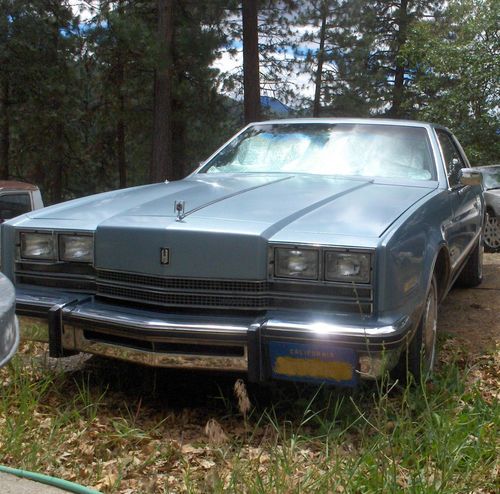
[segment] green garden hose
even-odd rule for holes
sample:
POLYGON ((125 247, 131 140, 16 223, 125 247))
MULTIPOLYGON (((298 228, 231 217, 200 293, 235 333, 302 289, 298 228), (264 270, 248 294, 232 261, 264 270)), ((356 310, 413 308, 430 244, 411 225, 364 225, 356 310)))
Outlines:
POLYGON ((0 465, 0 472, 2 472, 48 485, 58 488, 64 491, 79 494, 99 494, 98 491, 85 487, 72 482, 42 474, 8 467, 0 465))

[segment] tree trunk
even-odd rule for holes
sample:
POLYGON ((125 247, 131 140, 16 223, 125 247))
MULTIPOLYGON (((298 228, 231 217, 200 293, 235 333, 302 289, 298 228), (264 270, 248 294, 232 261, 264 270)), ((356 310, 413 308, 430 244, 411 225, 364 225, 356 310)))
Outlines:
POLYGON ((245 123, 248 123, 260 120, 260 92, 259 59, 258 36, 257 0, 242 0, 243 41, 243 60, 244 82, 244 111, 245 123))
POLYGON ((127 187, 127 173, 126 166, 125 143, 125 133, 124 110, 124 97, 122 93, 119 97, 119 115, 116 128, 117 142, 117 160, 119 179, 119 187, 123 188, 127 187))
MULTIPOLYGON (((56 125, 55 130, 55 143, 54 154, 55 158, 53 164, 54 168, 52 181, 52 202, 57 203, 61 202, 63 198, 63 179, 65 162, 64 164, 64 128, 62 122, 58 121, 56 125)), ((58 111, 60 109, 56 107, 58 111)))
POLYGON ((154 115, 152 161, 150 171, 150 181, 155 182, 173 178, 172 133, 172 97, 171 93, 172 77, 172 49, 173 27, 173 0, 157 0, 158 14, 158 40, 160 48, 161 60, 155 73, 154 90, 154 115))
POLYGON ((402 115, 402 107, 404 95, 404 86, 405 66, 404 62, 400 59, 399 53, 406 43, 407 39, 408 23, 408 0, 401 0, 396 16, 395 21, 398 27, 398 31, 396 35, 395 60, 395 76, 392 97, 392 105, 389 113, 391 117, 400 118, 402 115))
POLYGON ((10 130, 9 109, 9 83, 7 79, 2 81, 0 89, 1 93, 0 94, 0 179, 8 180, 10 172, 9 167, 10 130))
MULTIPOLYGON (((125 123, 125 98, 124 94, 125 66, 123 58, 122 47, 118 42, 117 47, 115 72, 116 74, 116 90, 118 102, 118 113, 116 125, 116 148, 117 165, 119 180, 119 187, 124 189, 127 185, 126 155, 125 150, 125 134, 126 130, 125 123)), ((118 5, 118 12, 120 16, 123 16, 123 0, 119 0, 118 5)))
POLYGON ((326 24, 327 20, 328 8, 326 2, 323 2, 321 6, 321 17, 320 40, 320 44, 318 54, 317 65, 317 69, 315 77, 315 91, 313 107, 313 117, 319 117, 320 115, 321 107, 320 103, 321 93, 322 77, 324 56, 324 49, 326 33, 326 24))
POLYGON ((127 185, 126 155, 125 152, 125 134, 126 130, 125 125, 125 97, 123 93, 124 75, 124 65, 120 51, 122 47, 118 47, 117 64, 115 68, 116 72, 116 87, 118 102, 118 112, 116 126, 116 150, 117 166, 119 178, 119 187, 124 189, 127 185))

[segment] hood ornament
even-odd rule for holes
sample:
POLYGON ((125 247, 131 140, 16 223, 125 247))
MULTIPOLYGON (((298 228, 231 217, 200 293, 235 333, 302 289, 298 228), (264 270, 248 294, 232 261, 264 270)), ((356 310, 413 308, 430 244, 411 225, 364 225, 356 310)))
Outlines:
POLYGON ((174 212, 178 214, 177 215, 176 221, 180 221, 179 222, 183 220, 185 216, 185 201, 175 201, 174 204, 174 212))

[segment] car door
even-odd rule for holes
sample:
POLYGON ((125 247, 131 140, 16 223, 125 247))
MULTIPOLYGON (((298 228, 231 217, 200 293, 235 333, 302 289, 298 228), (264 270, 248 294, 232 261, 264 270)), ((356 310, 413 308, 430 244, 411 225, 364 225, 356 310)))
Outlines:
POLYGON ((448 179, 448 195, 453 216, 445 231, 445 236, 449 246, 453 271, 458 268, 465 255, 473 245, 482 224, 482 211, 479 186, 464 186, 460 184, 460 169, 470 167, 460 147, 452 135, 444 129, 436 129, 437 135, 445 165, 448 179))

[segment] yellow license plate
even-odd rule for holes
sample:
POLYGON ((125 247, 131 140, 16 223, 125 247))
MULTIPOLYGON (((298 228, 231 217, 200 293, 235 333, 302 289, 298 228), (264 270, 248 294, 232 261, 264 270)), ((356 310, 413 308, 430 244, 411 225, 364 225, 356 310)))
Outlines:
POLYGON ((357 357, 356 352, 350 349, 340 348, 330 344, 324 345, 281 342, 270 342, 269 347, 273 377, 288 380, 320 383, 324 382, 344 386, 355 386, 357 382, 357 357))

